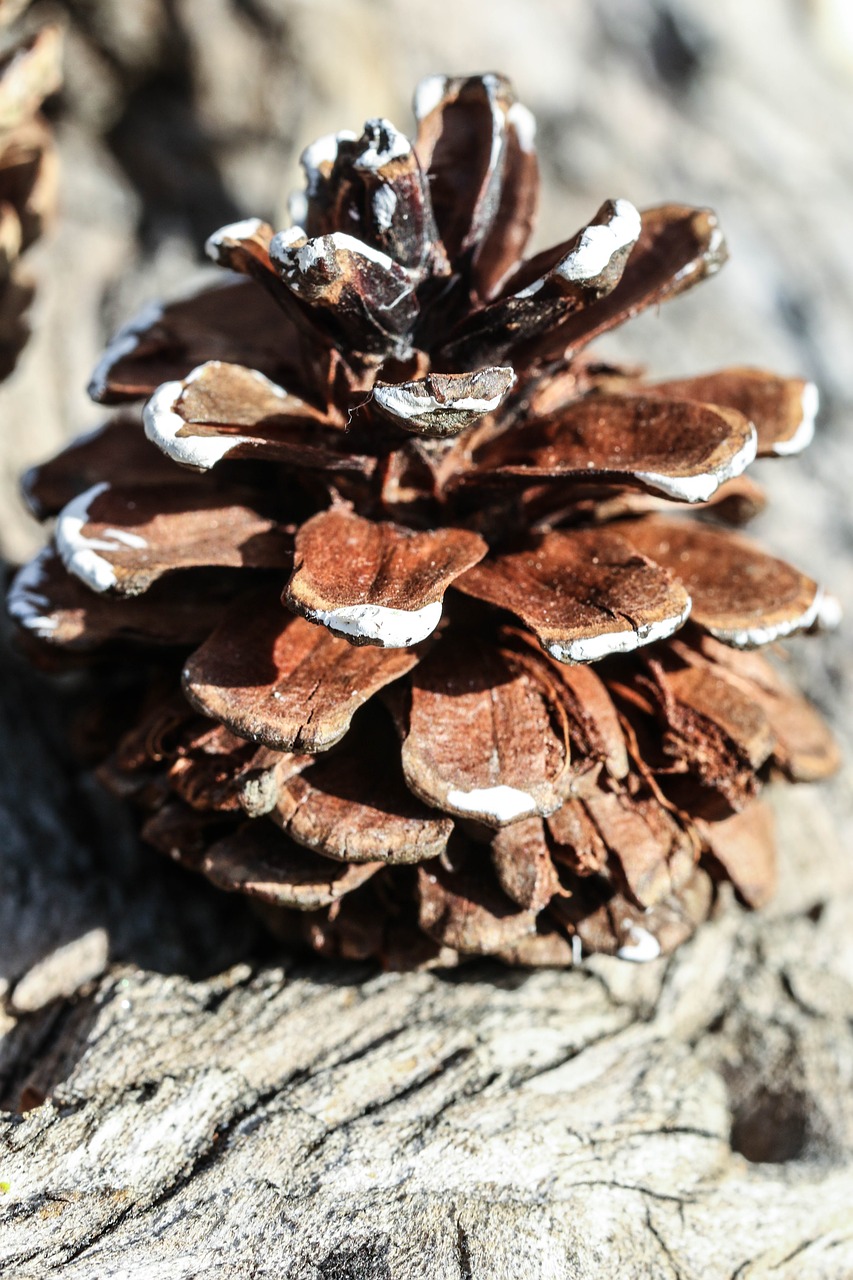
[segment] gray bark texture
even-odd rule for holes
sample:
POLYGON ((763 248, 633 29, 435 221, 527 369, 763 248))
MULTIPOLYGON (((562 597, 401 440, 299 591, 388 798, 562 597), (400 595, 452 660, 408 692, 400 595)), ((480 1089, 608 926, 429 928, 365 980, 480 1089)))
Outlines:
MULTIPOLYGON (((277 952, 245 906, 136 847, 127 816, 69 764, 62 724, 79 693, 36 678, 6 645, 0 658, 0 1275, 11 1278, 174 1280, 199 1276, 307 1280, 647 1280, 842 1280, 853 1275, 853 778, 848 764, 834 783, 776 796, 783 878, 773 909, 752 917, 732 905, 671 960, 638 967, 598 957, 569 972, 524 973, 479 963, 450 974, 392 975, 294 960, 277 952)), ((83 398, 86 375, 108 330, 148 297, 181 288, 198 269, 203 236, 223 221, 257 212, 280 221, 299 146, 317 134, 384 113, 404 125, 412 82, 429 70, 505 69, 539 118, 545 189, 539 243, 564 238, 608 196, 627 196, 640 206, 671 198, 715 205, 728 232, 733 260, 718 280, 631 326, 603 349, 670 375, 748 361, 815 378, 825 398, 817 441, 807 457, 759 467, 773 499, 761 536, 835 589, 853 614, 851 554, 853 279, 853 49, 844 0, 602 0, 71 0, 67 0, 67 89, 56 109, 63 165, 63 209, 53 234, 30 255, 40 288, 31 343, 0 395, 1 545, 12 562, 38 544, 12 493, 14 474, 99 418, 83 398)), ((793 670, 848 742, 853 685, 849 632, 791 645, 793 670)))

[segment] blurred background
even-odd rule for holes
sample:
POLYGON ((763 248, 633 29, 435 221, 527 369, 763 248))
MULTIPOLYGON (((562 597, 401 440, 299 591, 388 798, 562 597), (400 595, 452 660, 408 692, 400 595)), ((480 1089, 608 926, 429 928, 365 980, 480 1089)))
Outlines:
MULTIPOLYGON (((54 0, 50 3, 0 0, 0 18, 13 7, 33 26, 55 17, 64 28, 64 86, 46 105, 58 137, 61 209, 46 235, 25 254, 25 268, 37 284, 30 339, 12 376, 0 387, 0 550, 12 562, 28 554, 44 537, 15 496, 19 471, 104 415, 85 399, 87 376, 110 333, 148 299, 181 293, 205 271, 202 242, 219 225, 253 213, 286 226, 286 195, 300 183, 298 153, 314 136, 384 114, 406 130, 414 83, 428 72, 504 71, 538 118, 544 192, 535 247, 567 237, 609 197, 625 196, 641 207, 670 199, 714 206, 728 237, 732 261, 715 280, 614 335, 599 351, 645 363, 661 377, 746 362, 810 377, 820 386, 823 406, 815 445, 804 457, 756 467, 773 499, 759 531, 772 546, 836 589, 852 614, 853 359, 853 3, 848 0, 507 0, 54 0)), ((850 708, 849 636, 795 646, 800 677, 841 722, 850 708)))

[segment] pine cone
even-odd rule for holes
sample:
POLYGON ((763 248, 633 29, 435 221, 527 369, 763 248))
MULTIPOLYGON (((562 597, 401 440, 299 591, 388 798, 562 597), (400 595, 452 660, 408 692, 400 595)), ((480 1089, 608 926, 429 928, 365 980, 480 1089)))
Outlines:
POLYGON ((538 184, 533 120, 501 76, 427 79, 414 99, 419 131, 414 146, 385 119, 315 142, 301 157, 308 184, 284 233, 254 219, 217 231, 207 249, 233 275, 221 285, 140 317, 119 333, 97 369, 91 391, 104 404, 147 397, 143 428, 126 412, 28 476, 25 491, 39 516, 59 514, 53 546, 18 575, 10 608, 26 632, 70 654, 91 654, 135 685, 138 707, 100 773, 145 811, 144 838, 220 886, 254 896, 277 928, 327 954, 380 958, 388 966, 453 962, 466 954, 493 954, 513 963, 566 965, 591 950, 643 961, 674 949, 708 914, 725 880, 749 907, 764 903, 774 888, 774 835, 758 794, 766 778, 820 779, 836 766, 835 748, 820 718, 753 649, 831 620, 833 605, 813 581, 731 530, 762 506, 761 490, 742 474, 755 456, 797 453, 812 435, 817 393, 810 384, 743 367, 681 381, 646 382, 638 371, 601 365, 586 352, 591 338, 715 273, 726 253, 713 213, 673 204, 639 213, 626 199, 607 201, 575 237, 524 260, 538 184))
POLYGON ((41 234, 46 221, 53 212, 56 198, 56 168, 52 130, 39 112, 44 99, 58 90, 61 82, 61 33, 57 26, 47 26, 12 45, 2 42, 3 28, 9 26, 25 4, 0 0, 0 195, 0 380, 10 374, 29 335, 25 314, 34 294, 33 284, 19 266, 19 257, 41 234))

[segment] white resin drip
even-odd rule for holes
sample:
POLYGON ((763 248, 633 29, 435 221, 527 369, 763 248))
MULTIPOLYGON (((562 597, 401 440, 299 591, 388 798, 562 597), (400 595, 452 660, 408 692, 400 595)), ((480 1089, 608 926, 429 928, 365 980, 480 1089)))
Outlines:
POLYGON ((641 963, 657 959, 661 953, 660 945, 656 938, 644 928, 632 924, 627 932, 630 941, 618 949, 617 956, 621 959, 641 963))
POLYGON ((133 549, 144 549, 148 544, 146 539, 139 535, 134 534, 126 530, 110 527, 105 527, 104 531, 104 536, 110 538, 124 546, 133 549))
POLYGON ((799 631, 806 630, 820 619, 822 606, 825 598, 823 589, 818 586, 814 597, 808 608, 798 618, 788 619, 772 625, 758 624, 741 628, 726 629, 707 626, 708 632, 721 642, 733 648, 744 649, 762 647, 799 631))
POLYGON ((405 648, 418 644, 434 631, 440 620, 442 612, 442 600, 429 604, 418 610, 405 610, 370 604, 346 606, 332 610, 311 610, 306 612, 310 619, 323 625, 334 634, 376 644, 384 648, 405 648))
POLYGON ((51 552, 47 548, 22 568, 14 578, 7 599, 7 608, 11 617, 33 634, 43 639, 49 639, 58 626, 58 620, 44 611, 51 608, 51 602, 39 589, 47 575, 45 565, 51 552))
POLYGON ((776 442, 773 447, 774 454, 781 456, 788 456, 798 454, 810 445, 814 436, 816 419, 819 408, 819 392, 817 387, 814 383, 808 382, 803 389, 801 402, 802 408, 802 418, 793 436, 786 440, 776 442))
POLYGON ((126 530, 105 527, 100 538, 87 537, 82 531, 90 521, 89 510, 92 502, 111 488, 107 482, 101 482, 73 499, 58 516, 55 534, 56 547, 66 569, 93 591, 101 593, 117 585, 117 576, 114 567, 100 552, 118 552, 124 547, 143 550, 148 544, 145 539, 126 530))
POLYGON ((149 303, 144 307, 126 324, 119 329, 107 347, 94 369, 88 388, 89 395, 97 401, 106 391, 110 370, 119 360, 136 350, 142 333, 162 318, 163 312, 162 306, 157 303, 149 303))
POLYGON ((591 663, 612 655, 628 653, 640 647, 668 638, 683 626, 690 613, 692 601, 688 600, 686 606, 678 615, 653 623, 643 624, 638 627, 619 631, 609 631, 596 636, 585 637, 567 642, 551 641, 543 646, 550 655, 559 661, 568 664, 591 663))
POLYGON ((536 811, 536 803, 530 795, 516 788, 504 784, 495 787, 469 790, 451 789, 447 794, 445 804, 461 813, 492 820, 500 824, 507 823, 536 811))
POLYGON ((389 255, 346 233, 337 232, 310 240, 295 247, 292 242, 296 238, 293 233, 299 229, 293 228, 286 232, 276 234, 270 245, 270 255, 287 276, 304 275, 322 261, 336 258, 339 253, 346 251, 360 256, 376 263, 388 271, 396 265, 389 255))
POLYGON ((614 201, 614 216, 606 223, 591 225, 585 229, 576 247, 568 253, 555 269, 555 273, 573 283, 579 283, 596 278, 605 270, 614 256, 635 244, 640 234, 641 222, 639 213, 632 203, 624 199, 614 201))
POLYGON ((239 241, 249 239, 256 234, 264 224, 260 218, 252 217, 221 227, 210 235, 205 243, 205 254, 217 263, 224 261, 222 251, 226 240, 239 241))
POLYGON ((512 105, 507 113, 507 121, 515 130, 519 145, 524 152, 529 154, 535 150, 536 128, 536 121, 532 112, 519 101, 512 105))
POLYGON ((370 260, 387 269, 391 269, 395 265, 392 258, 386 253, 354 237, 342 232, 333 232, 327 237, 322 238, 330 242, 335 252, 345 251, 359 255, 370 260))
POLYGON ((445 94, 447 86, 447 78, 442 75, 430 75, 421 80, 416 87, 413 104, 414 113, 417 120, 422 120, 434 110, 440 103, 445 94))
POLYGON ((597 278, 605 269, 616 254, 636 243, 641 229, 640 214, 632 203, 624 199, 617 199, 614 203, 614 215, 609 222, 590 225, 584 230, 578 243, 548 274, 539 278, 517 293, 517 297, 530 297, 539 292, 547 282, 549 276, 558 275, 572 283, 583 283, 597 278))
POLYGON ((374 219, 378 228, 383 231, 387 231, 391 227, 398 203, 395 191, 389 186, 380 186, 374 194, 372 202, 374 219))
POLYGON ((388 119, 381 118, 376 120, 368 121, 365 127, 366 132, 368 128, 376 132, 383 131, 387 136, 390 144, 380 151, 374 146, 368 147, 354 162, 353 167, 358 170, 379 170, 392 161, 407 156, 411 153, 411 143, 388 119))
MULTIPOLYGON (((293 226, 279 233, 274 237, 274 242, 279 250, 284 249, 292 250, 295 246, 302 246, 307 242, 308 238, 304 229, 301 223, 295 223, 293 226)), ((272 243, 269 249, 272 250, 272 243)))
POLYGON ((429 395, 420 396, 401 386, 380 386, 374 389, 374 397, 383 409, 399 418, 410 419, 425 415, 450 411, 470 413, 474 415, 482 415, 492 411, 500 404, 506 392, 488 399, 482 399, 471 397, 440 401, 429 395))
POLYGON ((750 436, 742 448, 715 472, 689 476, 670 476, 652 472, 633 472, 636 478, 669 497, 679 501, 694 503, 708 501, 723 483, 738 476, 755 460, 758 440, 756 431, 752 427, 750 436))

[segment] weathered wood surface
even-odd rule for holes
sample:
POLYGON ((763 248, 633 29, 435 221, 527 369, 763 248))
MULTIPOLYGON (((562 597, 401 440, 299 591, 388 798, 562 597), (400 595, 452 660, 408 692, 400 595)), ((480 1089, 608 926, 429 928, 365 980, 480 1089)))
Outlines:
MULTIPOLYGON (((74 690, 48 690, 4 650, 0 667, 0 1275, 19 1278, 179 1280, 200 1275, 328 1280, 645 1277, 841 1280, 853 1274, 853 873, 849 853, 853 787, 849 766, 834 784, 778 797, 784 880, 774 909, 759 918, 729 910, 672 960, 638 968, 599 958, 570 973, 521 974, 482 964, 451 975, 391 976, 293 961, 275 952, 243 905, 137 850, 124 817, 65 761, 59 720, 74 690)), ((812 457, 763 469, 777 506, 763 522, 767 540, 837 587, 853 611, 849 498, 853 257, 846 247, 853 219, 849 157, 853 96, 839 39, 820 46, 814 6, 777 0, 571 6, 540 0, 470 3, 359 2, 122 4, 68 4, 75 22, 62 122, 67 194, 60 227, 32 264, 42 278, 38 333, 13 381, 0 391, 4 468, 10 473, 92 419, 79 390, 105 325, 190 270, 198 242, 223 216, 275 209, 296 140, 382 110, 402 121, 410 79, 429 68, 505 67, 543 119, 547 178, 544 236, 562 235, 607 195, 704 200, 721 208, 735 258, 719 280, 627 333, 617 349, 649 359, 662 374, 751 359, 817 377, 828 397, 812 457), (203 126, 189 197, 177 151, 197 144, 203 126)), ((846 735, 852 697, 849 633, 795 647, 796 671, 846 735)), ((20 554, 35 536, 7 502, 1 518, 6 554, 20 554)))

